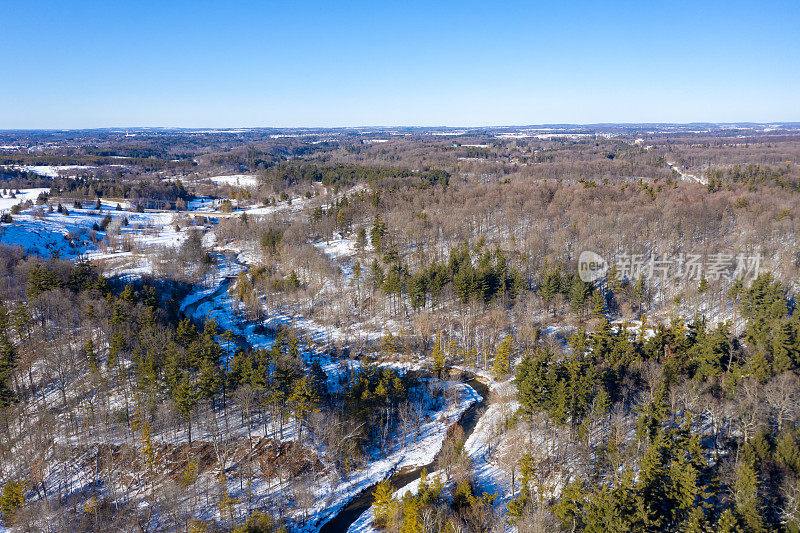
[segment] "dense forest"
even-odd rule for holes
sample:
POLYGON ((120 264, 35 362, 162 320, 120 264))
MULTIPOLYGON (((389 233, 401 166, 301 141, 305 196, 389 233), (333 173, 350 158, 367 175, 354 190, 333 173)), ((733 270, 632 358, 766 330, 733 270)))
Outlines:
POLYGON ((594 128, 437 130, 169 130, 0 133, 0 436, 0 522, 13 531, 383 531, 398 533, 512 531, 800 531, 800 313, 796 312, 800 259, 798 196, 800 135, 795 128, 612 126, 594 128), (583 278, 577 262, 585 250, 607 261, 609 267, 592 279, 583 278))

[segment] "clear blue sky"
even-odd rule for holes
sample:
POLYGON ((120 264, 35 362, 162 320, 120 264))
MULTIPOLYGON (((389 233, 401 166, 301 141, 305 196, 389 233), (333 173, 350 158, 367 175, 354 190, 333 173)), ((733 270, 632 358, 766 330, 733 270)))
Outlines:
POLYGON ((267 126, 432 125, 508 125, 548 123, 738 121, 800 121, 800 5, 799 1, 649 2, 574 1, 484 2, 423 1, 311 2, 292 0, 269 2, 138 1, 66 2, 0 0, 0 63, 4 75, 0 87, 0 128, 68 128, 122 126, 242 127, 267 126))

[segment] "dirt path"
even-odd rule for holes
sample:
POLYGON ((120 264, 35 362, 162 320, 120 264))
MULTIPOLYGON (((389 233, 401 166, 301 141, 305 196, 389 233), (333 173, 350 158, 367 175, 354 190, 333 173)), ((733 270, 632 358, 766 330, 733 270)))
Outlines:
POLYGON ((707 181, 705 178, 699 177, 695 175, 686 173, 682 170, 680 166, 672 162, 667 162, 668 166, 675 171, 679 173, 682 179, 689 181, 694 181, 703 185, 707 185, 707 181))

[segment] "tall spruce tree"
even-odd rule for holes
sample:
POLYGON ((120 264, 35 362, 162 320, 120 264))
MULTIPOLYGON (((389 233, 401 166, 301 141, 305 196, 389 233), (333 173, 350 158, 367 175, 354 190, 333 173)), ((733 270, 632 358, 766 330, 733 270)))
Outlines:
POLYGON ((15 347, 10 337, 10 330, 9 315, 4 305, 0 301, 0 407, 6 407, 15 401, 16 396, 11 386, 12 375, 17 363, 17 355, 15 347))

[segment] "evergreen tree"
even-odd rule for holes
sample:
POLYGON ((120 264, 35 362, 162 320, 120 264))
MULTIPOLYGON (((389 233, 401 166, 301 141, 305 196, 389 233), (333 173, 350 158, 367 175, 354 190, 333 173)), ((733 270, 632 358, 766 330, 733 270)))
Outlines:
POLYGON ((581 280, 578 276, 574 276, 570 292, 570 301, 573 312, 578 316, 582 316, 586 305, 589 301, 592 294, 592 285, 581 280))
POLYGON ((539 294, 549 310, 555 296, 561 292, 562 288, 562 280, 560 266, 559 266, 554 270, 547 272, 542 283, 539 288, 539 294))
POLYGON ((31 340, 31 329, 33 325, 32 317, 29 309, 26 303, 24 301, 17 304, 12 313, 12 318, 17 334, 20 339, 24 339, 31 340))
POLYGON ((760 511, 760 499, 758 495, 758 476, 752 464, 746 460, 742 460, 737 467, 734 485, 734 497, 736 513, 741 519, 745 527, 748 532, 759 532, 766 531, 760 511))
POLYGON ((94 346, 93 340, 90 337, 85 344, 83 350, 84 356, 86 357, 87 365, 92 373, 96 373, 99 369, 99 365, 97 355, 94 346))
POLYGON ((796 475, 800 475, 800 447, 798 444, 797 434, 796 430, 784 431, 776 447, 775 454, 777 459, 792 470, 796 475))
POLYGON ((730 509, 726 509, 721 515, 717 523, 716 532, 719 533, 743 533, 746 531, 739 526, 737 518, 730 509))
POLYGON ((597 290, 592 293, 591 301, 592 313, 592 317, 599 318, 605 316, 605 307, 606 303, 601 291, 597 290))
POLYGON ((185 348, 189 347, 198 337, 198 333, 196 328, 189 318, 184 318, 178 324, 175 336, 177 342, 185 348))
POLYGON ((16 396, 11 387, 11 381, 13 373, 17 363, 17 354, 16 349, 10 337, 10 332, 9 315, 4 305, 0 301, 0 408, 6 407, 15 401, 16 396))
POLYGON ((302 425, 307 419, 309 413, 319 411, 318 405, 320 400, 314 388, 310 385, 308 377, 304 376, 296 383, 288 400, 293 408, 298 427, 298 442, 302 442, 302 425))
POLYGON ((361 226, 358 231, 356 239, 356 250, 362 255, 366 247, 367 242, 366 229, 361 226))
POLYGON ((396 503, 393 499, 393 490, 388 478, 377 484, 373 494, 374 500, 373 504, 374 512, 374 519, 378 528, 386 527, 393 515, 396 507, 396 503))
POLYGON ((794 330, 790 321, 782 321, 776 326, 771 346, 773 363, 773 370, 776 375, 798 367, 797 366, 798 355, 796 351, 796 340, 794 336, 794 330))
POLYGON ((526 353, 517 369, 515 377, 515 384, 518 390, 517 397, 525 413, 531 416, 536 412, 545 408, 549 400, 548 366, 553 355, 547 346, 535 350, 534 354, 526 353))
POLYGON ((493 370, 495 377, 499 379, 507 375, 510 371, 510 363, 512 356, 512 352, 514 340, 512 336, 507 336, 497 349, 494 360, 494 366, 493 370))
POLYGON ((129 304, 135 304, 136 296, 131 285, 130 284, 126 284, 123 290, 119 296, 121 300, 129 304))
POLYGON ((422 502, 416 497, 407 492, 402 501, 402 510, 403 516, 400 529, 400 533, 423 533, 425 530, 422 520, 422 502))
POLYGON ((384 243, 384 238, 387 232, 387 228, 380 216, 380 214, 376 214, 374 223, 370 233, 370 239, 376 253, 380 254, 383 253, 384 243))
POLYGON ((113 334, 109 342, 109 350, 106 365, 109 370, 119 363, 120 358, 122 354, 126 349, 126 345, 125 338, 121 330, 117 329, 113 334))
POLYGON ((191 381, 188 372, 182 372, 172 392, 172 397, 178 412, 183 419, 187 423, 189 444, 192 442, 192 426, 191 415, 194 409, 196 402, 196 395, 194 389, 194 385, 191 381))
POLYGON ((25 484, 21 481, 11 479, 4 485, 0 500, 0 513, 2 513, 2 521, 8 527, 15 525, 15 517, 17 512, 25 504, 25 484))
POLYGON ((553 512, 560 521, 565 530, 575 531, 583 529, 583 504, 586 497, 584 486, 580 480, 573 480, 565 486, 560 497, 553 507, 553 512))
POLYGON ((53 272, 47 268, 42 266, 38 263, 36 263, 29 273, 27 292, 28 298, 32 299, 42 293, 57 287, 61 285, 53 272))
POLYGON ((708 282, 707 280, 704 276, 700 281, 698 287, 698 293, 702 294, 706 292, 708 289, 708 282))
POLYGON ((398 349, 396 340, 393 334, 389 330, 383 338, 382 343, 382 350, 385 357, 390 357, 397 353, 398 349))

